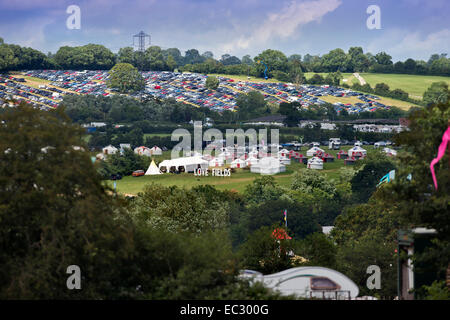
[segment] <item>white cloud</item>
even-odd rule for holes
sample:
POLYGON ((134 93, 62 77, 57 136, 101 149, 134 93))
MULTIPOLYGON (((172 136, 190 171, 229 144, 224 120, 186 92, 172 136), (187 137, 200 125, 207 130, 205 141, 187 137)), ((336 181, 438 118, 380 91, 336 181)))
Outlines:
POLYGON ((368 46, 368 51, 375 53, 382 51, 386 51, 392 56, 394 61, 399 60, 403 60, 410 57, 417 59, 427 60, 432 53, 450 53, 450 29, 444 29, 424 35, 419 32, 409 32, 405 30, 396 29, 389 32, 371 42, 368 46))
MULTIPOLYGON (((253 31, 249 34, 241 36, 230 42, 223 44, 221 48, 224 52, 228 52, 263 45, 268 41, 275 38, 281 38, 285 39, 291 37, 299 27, 314 21, 320 21, 322 17, 328 13, 333 11, 341 5, 342 0, 316 0, 307 2, 292 1, 286 6, 282 8, 279 12, 268 14, 267 19, 260 25, 252 29, 253 31)), ((241 30, 245 29, 243 26, 241 30)))

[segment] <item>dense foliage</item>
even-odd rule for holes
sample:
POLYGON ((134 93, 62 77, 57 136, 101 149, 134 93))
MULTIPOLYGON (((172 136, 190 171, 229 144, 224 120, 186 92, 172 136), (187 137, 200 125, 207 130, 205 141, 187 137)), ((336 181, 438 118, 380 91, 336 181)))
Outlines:
MULTIPOLYGON (((393 62, 391 56, 383 51, 374 55, 370 52, 364 53, 362 47, 352 47, 346 52, 339 48, 333 50, 321 56, 306 54, 303 57, 299 54, 293 54, 289 57, 279 50, 268 49, 263 51, 252 59, 248 54, 240 58, 225 53, 220 59, 215 59, 213 53, 208 51, 201 54, 197 49, 190 49, 184 52, 184 57, 178 48, 163 49, 158 46, 150 46, 144 52, 134 51, 132 47, 120 48, 116 55, 103 45, 90 44, 76 47, 63 46, 55 53, 46 55, 36 50, 11 44, 6 44, 0 41, 0 71, 9 70, 57 68, 63 69, 82 70, 108 70, 117 63, 128 63, 141 70, 172 71, 177 68, 184 71, 204 73, 216 73, 264 77, 265 65, 257 62, 262 61, 268 66, 268 76, 279 80, 300 83, 304 82, 303 72, 329 73, 344 72, 360 72, 393 73, 450 76, 450 58, 445 54, 434 54, 426 61, 409 58, 404 61, 393 62)), ((332 77, 328 81, 337 82, 339 77, 332 77)))

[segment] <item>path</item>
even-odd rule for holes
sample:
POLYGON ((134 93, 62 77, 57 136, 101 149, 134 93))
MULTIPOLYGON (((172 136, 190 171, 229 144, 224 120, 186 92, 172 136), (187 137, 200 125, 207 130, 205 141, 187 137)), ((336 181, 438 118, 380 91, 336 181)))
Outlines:
POLYGON ((360 73, 353 73, 353 77, 354 75, 359 81, 361 85, 365 85, 366 83, 366 81, 358 74, 360 73))

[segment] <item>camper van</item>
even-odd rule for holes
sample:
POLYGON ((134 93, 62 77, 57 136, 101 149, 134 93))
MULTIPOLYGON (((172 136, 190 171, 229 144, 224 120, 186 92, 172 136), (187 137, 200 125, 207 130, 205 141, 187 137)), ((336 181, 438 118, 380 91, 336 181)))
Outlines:
POLYGON ((341 144, 340 138, 330 138, 329 141, 329 149, 331 150, 335 149, 338 150, 340 148, 341 144))

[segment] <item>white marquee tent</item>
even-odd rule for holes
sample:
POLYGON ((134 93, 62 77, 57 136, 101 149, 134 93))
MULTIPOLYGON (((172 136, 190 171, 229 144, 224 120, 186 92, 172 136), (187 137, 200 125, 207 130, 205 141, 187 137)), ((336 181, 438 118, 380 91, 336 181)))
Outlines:
POLYGON ((180 157, 182 158, 177 158, 169 160, 165 160, 160 163, 158 168, 163 172, 170 172, 172 169, 176 171, 193 172, 198 168, 204 169, 208 169, 209 165, 208 161, 203 159, 200 157, 180 157))

